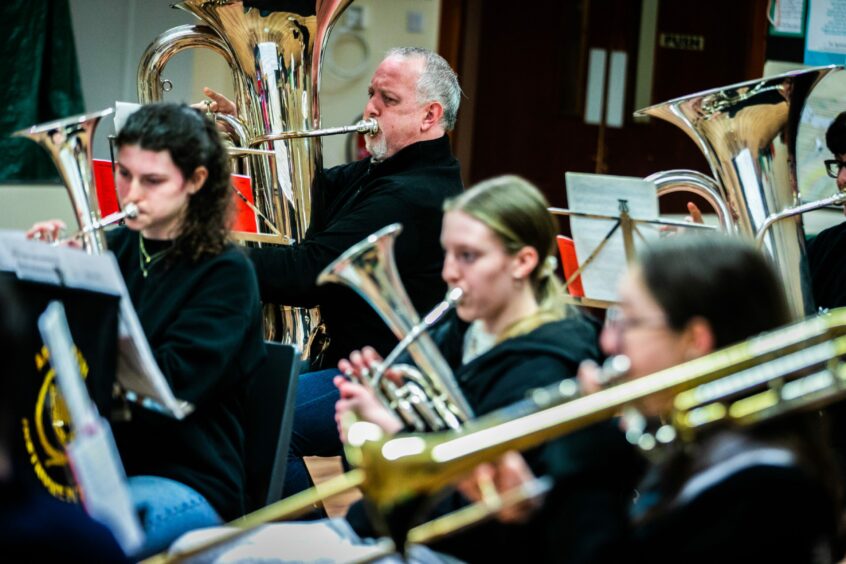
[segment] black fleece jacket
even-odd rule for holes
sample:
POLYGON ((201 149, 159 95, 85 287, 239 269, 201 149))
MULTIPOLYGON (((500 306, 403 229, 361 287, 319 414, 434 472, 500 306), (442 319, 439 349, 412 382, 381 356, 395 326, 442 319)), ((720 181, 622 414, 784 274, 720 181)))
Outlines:
POLYGON ((444 200, 460 193, 462 189, 459 164, 452 154, 448 136, 434 140, 419 142, 404 148, 381 163, 373 164, 369 158, 323 171, 315 184, 310 228, 300 244, 249 249, 255 265, 263 301, 310 307, 319 304, 331 340, 322 366, 331 367, 354 350, 369 344, 385 356, 398 341, 373 309, 351 289, 337 284, 316 286, 316 278, 327 265, 349 248, 383 227, 399 221, 404 229, 396 240, 395 257, 400 277, 413 305, 423 314, 442 299, 446 289, 440 275, 444 255, 439 242, 444 200))
MULTIPOLYGON (((613 458, 629 465, 635 457, 612 422, 592 426, 524 454, 534 473, 538 476, 552 474, 558 481, 549 501, 536 519, 525 525, 503 525, 494 521, 453 536, 432 545, 436 549, 467 561, 556 561, 591 562, 607 548, 606 541, 619 539, 624 530, 634 477, 621 480, 608 479, 608 462, 613 458), (607 444, 608 448, 596 449, 596 444, 607 444)), ((560 321, 546 324, 527 334, 507 340, 465 365, 460 367, 465 325, 453 317, 433 331, 433 338, 455 371, 457 381, 477 417, 510 405, 525 398, 528 391, 575 377, 580 362, 587 359, 598 360, 597 326, 578 314, 560 321)), ((363 503, 352 505, 347 518, 360 536, 373 536, 377 534, 365 513, 363 503)), ((451 494, 434 508, 429 517, 455 510, 467 503, 459 494, 451 494)), ((615 472, 622 469, 612 464, 615 472)))
MULTIPOLYGON (((220 254, 192 264, 185 261, 168 264, 165 259, 151 265, 145 278, 139 268, 139 233, 122 228, 109 233, 109 248, 115 253, 129 293, 157 363, 177 398, 191 402, 196 410, 181 421, 132 405, 132 421, 112 425, 127 475, 153 475, 166 477, 188 485, 201 493, 226 521, 244 513, 243 419, 245 384, 265 355, 256 279, 249 261, 237 247, 230 246, 220 254)), ((146 249, 151 254, 163 249, 160 241, 146 242, 146 249)))

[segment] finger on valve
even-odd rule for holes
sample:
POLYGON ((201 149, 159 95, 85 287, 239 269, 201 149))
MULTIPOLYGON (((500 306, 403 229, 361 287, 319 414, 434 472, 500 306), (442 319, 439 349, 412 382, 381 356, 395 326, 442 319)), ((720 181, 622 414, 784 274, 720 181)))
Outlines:
POLYGON ((49 221, 37 222, 26 232, 26 238, 34 240, 39 240, 51 243, 57 241, 60 237, 61 233, 66 229, 65 223, 60 220, 47 220, 49 221))

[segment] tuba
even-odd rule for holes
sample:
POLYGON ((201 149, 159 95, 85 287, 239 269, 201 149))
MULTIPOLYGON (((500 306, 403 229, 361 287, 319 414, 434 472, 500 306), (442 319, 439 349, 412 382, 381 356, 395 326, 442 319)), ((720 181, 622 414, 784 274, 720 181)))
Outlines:
POLYGON ((781 276, 793 316, 800 319, 814 310, 804 245, 804 231, 801 221, 779 221, 823 206, 844 201, 842 195, 795 208, 799 201, 795 163, 795 147, 801 111, 810 92, 823 77, 839 67, 827 66, 792 72, 692 94, 637 111, 635 115, 660 118, 679 127, 696 143, 708 161, 713 177, 686 170, 671 170, 650 175, 647 179, 656 183, 659 195, 691 187, 714 206, 722 224, 730 231, 757 240, 772 259, 781 276))
MULTIPOLYGON (((199 18, 204 25, 185 25, 166 31, 154 40, 143 55, 138 71, 138 96, 141 104, 159 100, 169 82, 161 80, 161 73, 170 57, 187 47, 205 47, 221 55, 232 70, 238 119, 223 119, 228 130, 236 132, 241 146, 260 150, 248 154, 249 170, 253 181, 258 234, 240 234, 239 238, 260 246, 300 242, 305 235, 310 217, 312 184, 322 164, 320 139, 305 138, 283 139, 279 135, 286 131, 316 129, 320 122, 318 95, 321 59, 330 30, 351 0, 279 1, 279 10, 270 12, 247 6, 241 0, 185 0, 176 6, 199 18)), ((264 304, 265 336, 270 340, 294 343, 303 351, 304 358, 314 358, 321 350, 312 351, 312 344, 322 331, 318 309, 264 304)))
POLYGON ((100 120, 114 111, 110 108, 99 112, 66 118, 58 121, 43 124, 15 132, 15 136, 27 138, 39 144, 51 157, 69 194, 71 205, 79 226, 78 237, 82 242, 85 251, 90 254, 102 254, 107 250, 105 238, 102 232, 101 216, 93 177, 91 141, 100 120))
POLYGON ((420 431, 458 429, 474 415, 458 387, 451 369, 432 340, 424 330, 433 324, 460 299, 460 290, 453 289, 445 301, 438 305, 421 322, 398 276, 393 253, 394 241, 403 228, 396 223, 385 227, 349 249, 324 269, 318 277, 318 284, 333 283, 344 284, 359 293, 379 314, 400 341, 400 345, 390 354, 370 382, 365 382, 376 394, 385 406, 397 413, 403 421, 420 431), (385 370, 406 347, 420 371, 406 365, 401 365, 407 381, 399 389, 387 379, 381 377, 385 370))
MULTIPOLYGON (((442 433, 410 434, 384 438, 373 424, 358 421, 348 431, 348 459, 362 471, 364 496, 385 516, 399 503, 415 503, 455 482, 480 463, 490 461, 510 450, 525 450, 619 414, 621 410, 657 394, 674 396, 670 417, 673 433, 655 433, 664 442, 695 440, 701 432, 717 425, 749 426, 791 413, 820 408, 846 396, 846 308, 839 308, 823 316, 814 316, 679 365, 575 399, 568 384, 534 390, 527 399, 469 422, 462 430, 442 433)), ((399 549, 403 547, 407 523, 387 518, 386 523, 399 549)), ((467 524, 458 518, 451 524, 449 515, 440 519, 438 535, 467 524)))

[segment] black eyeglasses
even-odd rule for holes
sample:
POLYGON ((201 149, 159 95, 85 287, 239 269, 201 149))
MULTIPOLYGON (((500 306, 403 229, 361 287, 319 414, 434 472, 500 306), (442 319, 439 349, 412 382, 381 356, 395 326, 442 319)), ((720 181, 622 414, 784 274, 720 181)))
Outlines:
POLYGON ((841 170, 846 166, 846 162, 834 159, 829 160, 824 160, 824 164, 828 175, 833 178, 837 178, 841 170))

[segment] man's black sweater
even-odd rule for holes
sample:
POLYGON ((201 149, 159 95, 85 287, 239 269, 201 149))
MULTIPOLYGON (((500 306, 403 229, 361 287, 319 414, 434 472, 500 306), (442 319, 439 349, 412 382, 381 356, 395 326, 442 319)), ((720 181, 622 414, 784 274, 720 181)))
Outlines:
POLYGON ((265 302, 304 306, 319 305, 331 339, 323 364, 329 368, 353 351, 369 344, 385 356, 398 341, 373 309, 351 289, 335 284, 317 287, 316 277, 332 261, 349 248, 383 227, 396 222, 402 223, 403 229, 396 242, 395 257, 400 277, 415 307, 423 314, 443 298, 446 287, 440 276, 443 260, 443 252, 439 242, 444 200, 460 193, 462 189, 459 164, 452 154, 448 137, 411 144, 377 165, 370 158, 324 171, 315 184, 310 227, 303 241, 295 245, 250 249, 250 256, 256 266, 262 298, 265 302))

